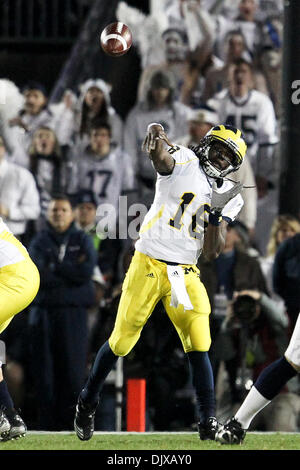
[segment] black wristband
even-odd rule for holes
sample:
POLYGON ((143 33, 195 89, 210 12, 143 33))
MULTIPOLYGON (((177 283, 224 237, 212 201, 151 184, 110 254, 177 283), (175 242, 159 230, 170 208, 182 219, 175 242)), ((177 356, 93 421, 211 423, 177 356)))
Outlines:
POLYGON ((210 224, 215 226, 219 226, 222 220, 222 217, 221 213, 218 212, 214 213, 210 212, 209 215, 209 222, 210 224))

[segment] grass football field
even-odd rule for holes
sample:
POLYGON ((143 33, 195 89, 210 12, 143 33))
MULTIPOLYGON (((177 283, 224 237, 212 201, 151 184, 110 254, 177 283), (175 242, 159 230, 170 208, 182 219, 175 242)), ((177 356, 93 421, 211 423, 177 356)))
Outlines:
POLYGON ((52 450, 65 451, 99 451, 103 450, 108 451, 137 451, 141 450, 154 451, 172 451, 173 453, 177 451, 203 451, 201 450, 223 451, 227 450, 234 451, 250 451, 254 450, 267 451, 280 450, 285 451, 300 450, 300 433, 248 433, 243 444, 234 446, 224 445, 210 441, 200 441, 197 432, 175 433, 129 433, 125 432, 119 433, 104 433, 96 432, 91 440, 83 442, 78 439, 74 433, 46 433, 28 432, 26 436, 22 439, 5 442, 0 442, 0 451, 8 450, 11 451, 44 451, 52 450))

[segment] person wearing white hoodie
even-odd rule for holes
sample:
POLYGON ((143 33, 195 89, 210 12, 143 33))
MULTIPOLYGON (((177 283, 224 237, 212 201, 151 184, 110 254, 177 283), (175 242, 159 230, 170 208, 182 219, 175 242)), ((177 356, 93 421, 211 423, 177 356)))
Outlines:
POLYGON ((89 132, 92 124, 97 121, 97 122, 101 121, 110 125, 112 132, 112 141, 114 144, 122 146, 123 140, 123 121, 116 111, 111 105, 110 96, 111 86, 102 79, 89 79, 80 86, 80 94, 74 115, 74 140, 76 144, 83 144, 83 147, 89 143, 89 132))
POLYGON ((137 101, 136 105, 131 109, 127 117, 124 129, 124 149, 131 157, 134 169, 137 179, 139 195, 138 194, 139 202, 143 202, 145 205, 150 206, 154 195, 156 177, 156 173, 150 160, 141 148, 145 133, 149 124, 154 121, 160 123, 168 133, 170 139, 175 141, 181 135, 185 134, 188 129, 187 122, 190 111, 190 108, 174 98, 175 83, 171 74, 166 71, 159 70, 152 75, 148 88, 142 101, 137 101))
POLYGON ((36 220, 40 214, 40 202, 38 190, 33 176, 30 171, 10 161, 7 157, 6 149, 2 138, 0 135, 0 216, 13 234, 19 239, 25 233, 28 220, 36 220))

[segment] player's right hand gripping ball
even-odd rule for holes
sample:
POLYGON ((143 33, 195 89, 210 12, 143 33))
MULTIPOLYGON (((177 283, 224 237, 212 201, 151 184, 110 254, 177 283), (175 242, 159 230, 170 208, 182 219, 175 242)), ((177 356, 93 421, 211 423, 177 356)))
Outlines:
POLYGON ((127 25, 121 22, 114 22, 105 27, 101 34, 100 40, 102 48, 106 54, 115 57, 121 56, 127 53, 130 48, 132 44, 132 35, 130 30, 127 25))
POLYGON ((147 134, 143 142, 142 146, 142 150, 150 154, 151 150, 155 150, 157 141, 160 139, 166 143, 169 147, 173 147, 174 146, 170 141, 164 130, 164 128, 161 124, 157 123, 152 123, 148 125, 147 130, 147 134))

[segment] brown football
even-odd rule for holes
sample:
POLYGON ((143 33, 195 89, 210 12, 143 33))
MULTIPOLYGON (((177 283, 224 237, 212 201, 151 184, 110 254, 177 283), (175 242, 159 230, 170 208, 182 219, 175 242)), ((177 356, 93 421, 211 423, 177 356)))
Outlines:
POLYGON ((102 48, 106 54, 116 57, 117 56, 121 56, 127 53, 130 48, 132 44, 132 35, 130 30, 127 25, 121 22, 114 22, 105 27, 101 34, 100 40, 102 48))

